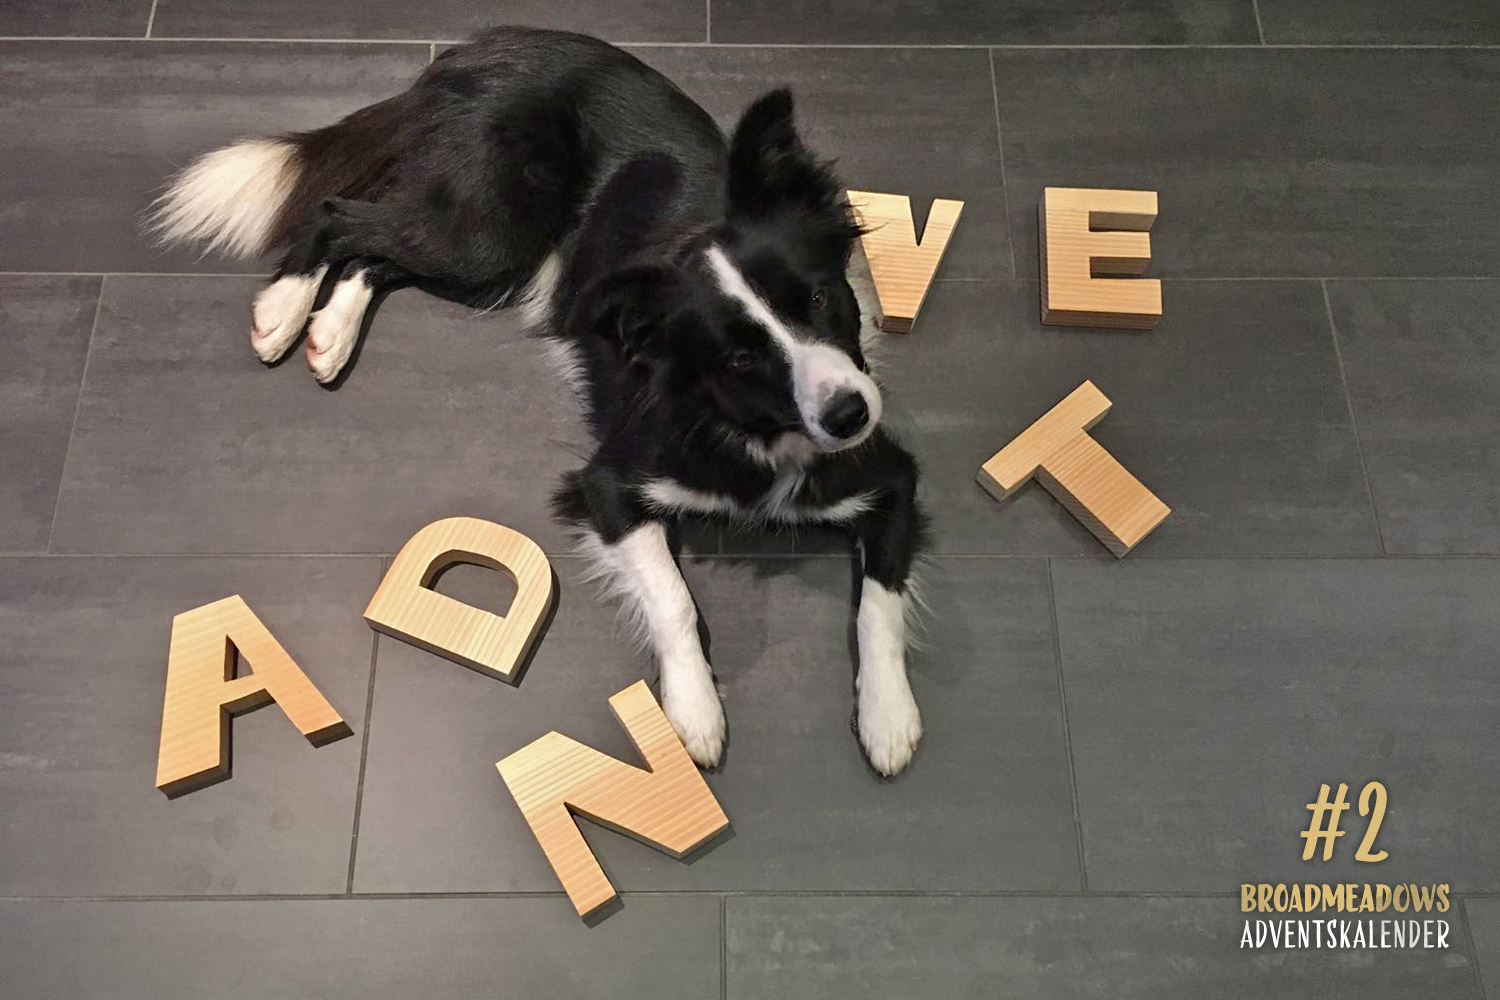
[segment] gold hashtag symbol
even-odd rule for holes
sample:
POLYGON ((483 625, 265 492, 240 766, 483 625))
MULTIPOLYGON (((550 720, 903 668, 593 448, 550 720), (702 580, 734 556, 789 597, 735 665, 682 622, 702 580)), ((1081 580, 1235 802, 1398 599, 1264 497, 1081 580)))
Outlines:
POLYGON ((1318 800, 1314 803, 1309 803, 1306 808, 1314 814, 1308 829, 1300 834, 1307 841, 1303 855, 1303 861, 1312 860, 1318 838, 1324 840, 1324 851, 1322 860, 1327 861, 1331 859, 1336 838, 1343 835, 1343 831, 1339 830, 1339 818, 1341 813, 1350 807, 1345 800, 1348 785, 1340 783, 1336 799, 1332 804, 1328 800, 1330 787, 1327 783, 1321 786, 1318 800), (1334 813, 1325 832, 1323 826, 1324 814, 1330 811, 1334 813))

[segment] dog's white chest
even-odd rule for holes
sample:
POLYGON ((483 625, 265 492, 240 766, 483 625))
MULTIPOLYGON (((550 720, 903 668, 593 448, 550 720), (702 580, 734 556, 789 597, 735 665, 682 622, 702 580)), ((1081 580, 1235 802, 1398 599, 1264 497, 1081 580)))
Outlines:
POLYGON ((779 471, 766 493, 752 504, 746 505, 725 494, 691 488, 669 478, 659 478, 647 481, 640 488, 642 496, 655 508, 664 512, 704 514, 754 522, 805 523, 835 523, 848 521, 870 509, 872 501, 871 493, 861 493, 828 505, 812 505, 799 502, 798 497, 805 478, 801 469, 789 465, 779 471))

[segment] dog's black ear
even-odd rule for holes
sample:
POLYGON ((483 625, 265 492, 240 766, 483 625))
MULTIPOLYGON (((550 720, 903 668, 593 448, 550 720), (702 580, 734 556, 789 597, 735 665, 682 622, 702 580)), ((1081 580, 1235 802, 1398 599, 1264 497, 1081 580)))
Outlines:
POLYGON ((761 96, 743 114, 736 128, 730 144, 728 172, 728 191, 731 202, 743 202, 751 200, 762 186, 768 169, 788 158, 806 157, 807 153, 796 130, 794 119, 794 103, 790 89, 779 88, 761 96))
POLYGON ((631 265, 608 274, 585 289, 570 312, 569 330, 595 335, 616 347, 630 360, 640 360, 650 355, 659 343, 667 318, 664 303, 671 301, 670 290, 675 278, 667 268, 656 265, 631 265))
POLYGON ((789 90, 782 88, 770 92, 757 99, 742 116, 730 143, 727 186, 729 214, 761 219, 784 209, 795 208, 817 211, 836 203, 839 195, 838 185, 828 170, 816 160, 803 143, 795 127, 793 98, 789 90))
POLYGON ((648 153, 634 158, 616 170, 595 196, 580 227, 574 246, 571 270, 583 274, 603 274, 620 262, 634 259, 648 248, 648 242, 659 227, 659 220, 672 217, 680 198, 683 185, 683 168, 679 162, 663 153, 648 153))

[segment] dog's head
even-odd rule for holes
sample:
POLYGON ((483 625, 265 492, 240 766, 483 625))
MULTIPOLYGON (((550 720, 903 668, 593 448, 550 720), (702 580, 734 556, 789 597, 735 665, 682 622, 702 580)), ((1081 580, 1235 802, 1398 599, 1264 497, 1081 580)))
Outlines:
POLYGON ((699 408, 742 435, 761 454, 843 450, 865 441, 882 415, 881 393, 867 372, 860 345, 861 313, 845 274, 858 230, 837 179, 805 148, 794 127, 791 93, 778 89, 757 100, 743 116, 729 144, 725 219, 669 267, 647 265, 614 274, 593 304, 606 312, 611 330, 634 356, 666 369, 665 382, 683 403, 699 408))

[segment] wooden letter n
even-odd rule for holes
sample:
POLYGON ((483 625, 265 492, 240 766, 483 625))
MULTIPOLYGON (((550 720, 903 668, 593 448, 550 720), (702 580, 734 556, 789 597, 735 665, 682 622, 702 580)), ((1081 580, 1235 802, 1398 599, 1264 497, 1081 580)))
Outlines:
POLYGON ((609 706, 650 768, 638 769, 553 731, 498 762, 497 767, 579 915, 587 919, 615 898, 616 892, 582 836, 569 810, 680 858, 728 828, 728 820, 643 680, 609 698, 609 706))

